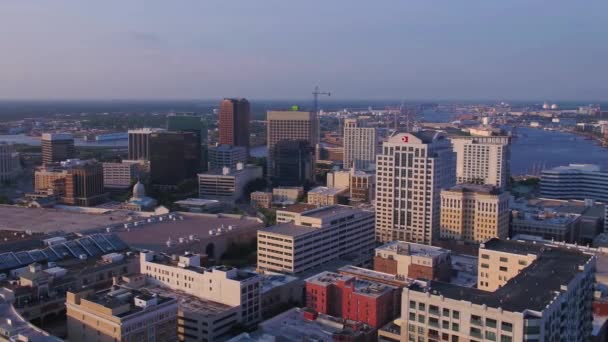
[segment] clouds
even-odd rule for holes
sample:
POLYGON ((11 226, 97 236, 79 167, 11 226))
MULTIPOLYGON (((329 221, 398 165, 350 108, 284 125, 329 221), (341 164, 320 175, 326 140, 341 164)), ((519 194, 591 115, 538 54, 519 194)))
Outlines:
POLYGON ((477 1, 386 1, 376 2, 352 0, 284 2, 275 0, 259 1, 236 0, 230 1, 108 1, 85 4, 79 1, 62 0, 50 2, 11 1, 0 13, 0 59, 0 98, 154 98, 216 98, 224 96, 244 96, 252 98, 277 98, 306 97, 312 86, 318 84, 344 98, 473 99, 568 99, 607 100, 608 47, 605 43, 608 3, 603 0, 589 0, 583 4, 560 0, 551 3, 517 0, 499 2, 477 1))

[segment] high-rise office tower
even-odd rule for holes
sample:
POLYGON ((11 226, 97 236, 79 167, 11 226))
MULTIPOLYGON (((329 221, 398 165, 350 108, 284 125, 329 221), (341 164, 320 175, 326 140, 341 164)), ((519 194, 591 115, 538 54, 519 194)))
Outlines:
POLYGON ((177 113, 179 114, 174 114, 167 117, 167 130, 172 131, 177 131, 192 132, 197 134, 201 150, 201 164, 199 168, 201 172, 207 171, 208 151, 208 129, 206 121, 199 115, 195 115, 194 113, 177 113))
POLYGON ((314 148, 305 140, 281 140, 274 146, 272 158, 274 162, 274 173, 272 178, 273 184, 280 186, 295 186, 302 185, 308 181, 312 182, 314 178, 314 148))
POLYGON ((201 156, 199 139, 197 134, 193 132, 154 132, 149 135, 149 146, 150 178, 151 182, 158 185, 176 185, 185 180, 195 178, 199 169, 201 156))
POLYGON ((42 154, 42 162, 47 163, 58 162, 74 158, 75 154, 74 140, 72 134, 66 133, 54 134, 56 133, 44 133, 41 138, 42 154))
POLYGON ((444 189, 441 193, 441 222, 440 235, 442 239, 457 240, 472 243, 482 243, 492 238, 506 239, 509 234, 509 219, 510 215, 509 202, 509 193, 505 192, 494 186, 488 185, 460 184, 448 189, 444 189))
POLYGON ((449 141, 442 133, 430 130, 411 133, 401 133, 393 135, 383 145, 381 154, 377 155, 376 172, 377 191, 376 200, 376 240, 383 242, 398 240, 428 244, 439 237, 440 217, 440 195, 441 189, 455 185, 454 154, 449 141))
POLYGON ((140 129, 128 130, 128 160, 150 160, 150 147, 149 138, 152 133, 164 132, 164 129, 154 128, 144 128, 140 129))
POLYGON ((456 154, 456 175, 458 183, 469 183, 494 185, 503 189, 506 188, 509 178, 510 170, 510 143, 511 137, 504 135, 494 135, 494 132, 480 131, 481 132, 488 132, 486 136, 458 136, 452 138, 453 149, 456 154))
MULTIPOLYGON (((303 140, 308 142, 310 146, 316 146, 318 141, 318 127, 317 116, 315 112, 295 111, 269 111, 267 114, 267 127, 268 163, 268 175, 272 178, 276 174, 274 157, 276 145, 281 141, 288 140, 303 140)), ((314 159, 311 166, 311 174, 314 174, 314 159)))
POLYGON ((224 99, 220 102, 219 113, 219 144, 242 146, 249 148, 249 135, 250 113, 250 103, 245 99, 241 98, 239 99, 224 99))
POLYGON ((221 170, 224 166, 232 169, 236 168, 237 164, 240 163, 246 164, 247 160, 247 151, 246 147, 241 146, 225 145, 218 145, 210 148, 208 153, 209 159, 209 170, 221 170))
POLYGON ((19 153, 15 152, 14 146, 0 141, 0 182, 10 181, 14 180, 20 171, 21 167, 19 153))
POLYGON ((373 169, 377 151, 377 136, 376 129, 372 127, 365 127, 363 121, 355 119, 346 119, 344 123, 344 151, 343 168, 348 169, 354 167, 359 170, 366 170, 373 169))

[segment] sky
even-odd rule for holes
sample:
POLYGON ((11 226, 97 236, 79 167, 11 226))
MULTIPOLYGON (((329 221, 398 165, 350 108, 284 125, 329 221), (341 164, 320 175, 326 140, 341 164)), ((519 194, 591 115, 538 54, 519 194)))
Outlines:
POLYGON ((608 1, 604 0, 495 0, 291 0, 106 0, 102 1, 62 0, 2 0, 0 7, 0 99, 209 99, 225 97, 246 97, 252 99, 282 99, 307 98, 316 84, 341 99, 479 100, 608 101, 608 1))

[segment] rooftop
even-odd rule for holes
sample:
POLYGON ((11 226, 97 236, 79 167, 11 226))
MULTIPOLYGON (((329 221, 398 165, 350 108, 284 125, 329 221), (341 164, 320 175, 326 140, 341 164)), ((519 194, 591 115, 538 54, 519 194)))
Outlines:
POLYGON ((129 305, 123 310, 119 310, 114 316, 121 318, 144 310, 145 309, 135 304, 135 299, 138 298, 145 300, 156 298, 158 305, 170 302, 176 300, 171 297, 158 296, 145 289, 137 290, 113 286, 112 288, 105 290, 91 293, 86 295, 83 299, 97 304, 107 308, 113 309, 129 305))
POLYGON ((322 314, 318 314, 317 318, 313 320, 309 320, 304 317, 305 309, 298 308, 294 308, 263 322, 259 325, 262 333, 266 333, 290 341, 303 341, 334 342, 334 335, 351 336, 356 336, 362 334, 371 333, 373 329, 365 324, 358 322, 346 320, 322 314))
POLYGON ((305 203, 298 203, 289 206, 285 208, 278 209, 278 210, 287 212, 296 213, 301 213, 314 209, 318 208, 318 206, 316 205, 305 203))
POLYGON ((417 282, 409 288, 414 291, 429 292, 435 295, 441 295, 451 299, 468 301, 474 304, 497 308, 513 312, 522 312, 527 309, 537 311, 541 311, 556 298, 557 293, 561 292, 561 285, 567 285, 580 271, 578 267, 584 265, 592 259, 593 255, 582 252, 575 248, 510 240, 503 240, 493 239, 484 244, 484 248, 518 254, 535 254, 540 256, 532 264, 524 269, 517 275, 507 282, 504 286, 493 292, 489 292, 473 288, 463 287, 447 283, 434 281, 428 282, 417 282))
POLYGON ((258 228, 258 232, 264 232, 277 234, 291 237, 295 237, 307 234, 318 230, 318 228, 297 225, 292 222, 286 222, 288 223, 279 224, 272 226, 259 229, 258 228))
POLYGON ((7 230, 30 231, 36 233, 46 233, 58 231, 62 231, 67 233, 74 232, 80 232, 107 227, 131 221, 134 216, 132 212, 125 210, 105 210, 103 214, 96 214, 51 208, 29 208, 17 206, 5 205, 0 205, 0 229, 7 230))
POLYGON ((378 282, 362 279, 358 279, 350 275, 342 274, 325 271, 316 275, 306 279, 307 283, 324 286, 334 285, 340 282, 347 283, 349 287, 354 287, 354 292, 358 294, 373 297, 378 297, 397 289, 397 287, 378 282))
MULTIPOLYGON (((0 329, 2 332, 4 338, 15 338, 18 336, 26 337, 28 342, 58 342, 62 340, 53 336, 29 323, 17 312, 11 304, 1 301, 0 304, 0 315, 2 316, 2 320, 0 323, 0 329)), ((13 341, 24 341, 21 339, 16 339, 13 341)))
POLYGON ((465 192, 473 192, 482 194, 495 195, 500 195, 500 189, 496 187, 491 185, 479 184, 459 184, 443 191, 467 193, 465 192))
POLYGON ((396 275, 385 273, 351 265, 346 265, 338 269, 338 273, 352 275, 356 277, 362 277, 378 279, 380 281, 388 282, 398 284, 396 283, 401 283, 402 285, 406 285, 412 282, 408 279, 399 279, 396 275))
POLYGON ((124 229, 116 230, 115 234, 132 247, 140 249, 159 250, 164 250, 167 246, 167 239, 177 240, 181 237, 187 238, 191 235, 199 239, 211 238, 218 235, 216 232, 220 229, 222 230, 221 235, 229 235, 242 233, 245 230, 254 230, 263 227, 262 221, 257 218, 238 215, 218 214, 201 214, 185 212, 175 212, 175 220, 166 219, 166 220, 149 223, 145 221, 135 227, 124 229), (214 235, 210 235, 210 231, 214 231, 214 235))
POLYGON ((438 247, 409 242, 401 241, 393 241, 375 248, 376 252, 384 252, 395 253, 399 255, 408 255, 422 257, 437 257, 451 252, 449 250, 438 247))
POLYGON ((601 172, 600 166, 593 164, 570 164, 567 166, 560 166, 547 170, 543 170, 543 173, 547 172, 554 173, 567 173, 590 172, 601 172))
POLYGON ((171 289, 160 287, 148 287, 146 290, 159 296, 170 297, 177 300, 180 310, 187 312, 205 316, 215 316, 235 309, 237 307, 234 307, 195 296, 191 295, 179 290, 171 289))
POLYGON ((312 194, 316 194, 328 196, 334 196, 342 193, 346 191, 348 189, 344 188, 337 188, 329 187, 319 186, 312 189, 307 193, 312 194))

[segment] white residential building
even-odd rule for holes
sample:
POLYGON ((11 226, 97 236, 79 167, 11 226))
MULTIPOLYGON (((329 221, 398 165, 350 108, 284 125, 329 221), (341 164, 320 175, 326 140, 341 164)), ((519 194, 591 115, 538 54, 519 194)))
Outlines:
POLYGON ((376 240, 383 242, 388 242, 396 240, 429 244, 439 237, 440 219, 440 195, 441 189, 453 186, 455 182, 454 157, 450 142, 443 133, 429 130, 412 133, 401 133, 393 135, 388 141, 383 144, 382 153, 377 156, 376 171, 376 240))
POLYGON ((458 183, 464 183, 487 184, 496 186, 502 189, 506 188, 510 175, 510 158, 511 150, 510 145, 511 137, 503 135, 479 136, 455 136, 451 138, 453 146, 453 150, 456 154, 456 177, 458 183))
POLYGON ((369 170, 374 168, 375 160, 377 152, 377 135, 376 128, 363 126, 361 121, 354 119, 346 119, 344 123, 344 154, 343 167, 347 169, 354 167, 361 170, 369 170))
POLYGON ((200 255, 188 254, 180 256, 176 259, 149 251, 141 253, 140 258, 141 273, 146 275, 149 283, 180 291, 207 300, 235 307, 240 307, 237 321, 249 326, 257 323, 261 320, 260 295, 260 279, 257 274, 239 271, 235 268, 224 266, 219 266, 210 268, 200 267, 200 255))

